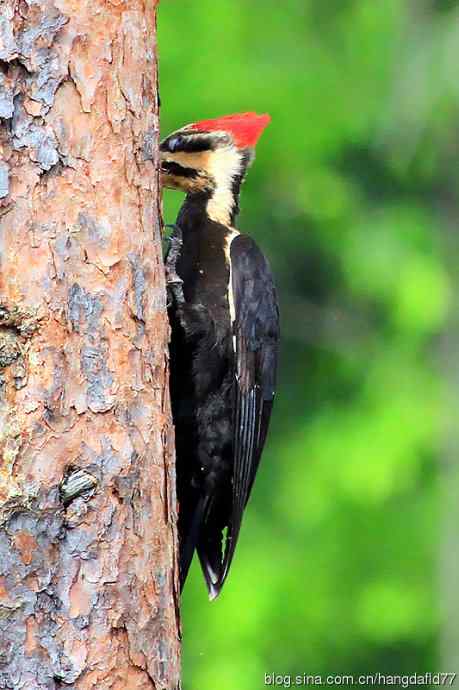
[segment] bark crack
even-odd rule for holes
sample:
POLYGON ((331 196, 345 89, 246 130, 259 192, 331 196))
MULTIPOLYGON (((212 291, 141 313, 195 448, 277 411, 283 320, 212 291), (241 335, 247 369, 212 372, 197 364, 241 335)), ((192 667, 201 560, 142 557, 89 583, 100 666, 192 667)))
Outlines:
POLYGON ((4 305, 0 305, 0 371, 6 368, 25 354, 25 343, 31 338, 38 328, 38 317, 28 310, 24 310, 17 306, 10 308, 4 305))

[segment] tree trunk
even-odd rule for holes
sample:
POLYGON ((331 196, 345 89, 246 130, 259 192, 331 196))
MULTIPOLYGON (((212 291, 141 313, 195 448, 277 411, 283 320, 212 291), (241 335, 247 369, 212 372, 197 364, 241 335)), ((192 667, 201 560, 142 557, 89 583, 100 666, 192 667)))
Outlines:
POLYGON ((174 690, 179 687, 179 644, 177 595, 175 486, 167 373, 168 328, 161 252, 158 174, 158 121, 154 0, 1 0, 0 17, 0 425, 0 687, 11 689, 174 690))

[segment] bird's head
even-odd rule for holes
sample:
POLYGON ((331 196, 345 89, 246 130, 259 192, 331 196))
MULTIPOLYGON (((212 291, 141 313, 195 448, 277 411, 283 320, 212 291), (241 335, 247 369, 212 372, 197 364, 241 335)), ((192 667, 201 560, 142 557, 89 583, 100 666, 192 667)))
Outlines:
POLYGON ((248 112, 193 123, 174 131, 160 143, 161 161, 161 180, 164 187, 180 190, 188 194, 205 193, 209 198, 208 210, 210 215, 221 222, 234 214, 230 208, 236 206, 240 187, 248 167, 254 158, 254 150, 258 140, 271 118, 268 114, 260 115, 248 112))

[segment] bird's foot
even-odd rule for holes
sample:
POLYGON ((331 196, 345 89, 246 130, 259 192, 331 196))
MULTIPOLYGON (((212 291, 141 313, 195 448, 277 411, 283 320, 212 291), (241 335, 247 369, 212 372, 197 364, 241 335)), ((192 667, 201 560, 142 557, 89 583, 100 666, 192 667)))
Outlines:
POLYGON ((168 302, 168 308, 173 302, 178 306, 184 305, 185 301, 183 289, 183 282, 177 274, 173 275, 166 275, 166 282, 167 292, 169 297, 168 302))
POLYGON ((183 289, 183 281, 176 272, 175 269, 168 268, 166 264, 166 285, 168 296, 168 307, 174 302, 178 306, 183 305, 185 301, 183 289))
POLYGON ((180 254, 183 245, 182 234, 180 227, 176 225, 166 227, 173 227, 173 232, 169 239, 169 248, 165 263, 166 282, 168 293, 171 298, 170 302, 174 301, 177 306, 183 305, 185 301, 183 290, 183 281, 178 274, 176 268, 177 260, 180 254))
POLYGON ((169 248, 167 253, 166 262, 166 268, 171 267, 175 270, 176 263, 179 255, 183 246, 182 231, 178 225, 167 225, 166 227, 173 228, 173 232, 169 238, 169 248))

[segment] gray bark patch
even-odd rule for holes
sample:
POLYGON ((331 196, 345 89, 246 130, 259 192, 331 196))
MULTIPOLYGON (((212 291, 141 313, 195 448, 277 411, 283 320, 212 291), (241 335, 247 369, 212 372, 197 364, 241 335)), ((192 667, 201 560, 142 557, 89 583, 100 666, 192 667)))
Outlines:
POLYGON ((13 104, 14 93, 13 82, 4 74, 0 71, 0 118, 7 119, 12 117, 14 109, 14 102, 13 104))
POLYGON ((91 295, 78 284, 74 283, 69 291, 68 300, 68 311, 69 319, 75 332, 80 332, 80 324, 85 324, 89 334, 95 335, 98 329, 101 315, 103 310, 103 306, 99 298, 91 295))
POLYGON ((50 9, 47 4, 37 0, 33 3, 35 11, 29 10, 30 18, 26 15, 24 23, 16 33, 12 32, 11 11, 8 7, 0 19, 0 60, 7 62, 16 60, 25 68, 27 76, 26 80, 30 97, 35 100, 42 103, 46 113, 52 105, 57 88, 66 75, 67 71, 67 65, 63 65, 54 43, 59 32, 69 20, 56 8, 50 9), (42 11, 37 21, 36 11, 38 5, 42 11))
POLYGON ((155 160, 155 153, 158 139, 156 131, 151 127, 145 134, 142 147, 142 151, 144 160, 155 160))
POLYGON ((110 236, 110 229, 105 227, 101 224, 96 222, 88 213, 80 212, 78 215, 78 222, 81 228, 86 231, 90 240, 97 243, 102 247, 108 246, 108 240, 110 236))
POLYGON ((69 290, 68 299, 68 316, 74 331, 85 334, 85 340, 80 352, 80 368, 88 384, 86 389, 88 407, 94 412, 106 412, 113 406, 114 396, 110 390, 113 383, 113 377, 107 366, 108 348, 104 335, 103 325, 100 318, 103 311, 103 305, 100 297, 92 295, 75 282, 69 290))
POLYGON ((3 162, 0 162, 0 198, 3 198, 7 196, 9 192, 9 169, 7 164, 3 162))
POLYGON ((13 15, 11 8, 8 7, 2 8, 2 13, 0 16, 0 60, 9 61, 15 57, 17 50, 17 46, 13 32, 11 20, 13 15))
POLYGON ((40 496, 23 505, 12 505, 10 510, 2 511, 2 530, 0 534, 0 575, 3 589, 7 593, 0 608, 0 688, 14 688, 33 687, 39 690, 55 689, 54 679, 58 677, 67 684, 74 682, 81 673, 81 667, 66 655, 63 645, 56 641, 57 621, 64 608, 64 602, 54 589, 53 580, 53 570, 60 552, 64 557, 68 547, 64 534, 64 511, 59 507, 57 490, 40 496), (31 645, 27 650, 26 637, 31 645), (32 587, 26 583, 35 583, 32 587))
POLYGON ((52 130, 43 125, 36 124, 37 119, 29 115, 25 110, 19 97, 16 99, 11 129, 13 137, 12 141, 13 147, 17 150, 28 148, 31 160, 39 164, 43 171, 47 171, 60 160, 57 148, 57 141, 52 130))
POLYGON ((108 349, 105 343, 102 343, 98 346, 84 346, 81 350, 81 355, 80 359, 81 369, 85 376, 88 382, 87 392, 88 406, 93 412, 104 412, 109 410, 113 404, 113 396, 107 393, 107 389, 110 388, 113 382, 113 378, 107 367, 106 362, 108 354, 108 349))
POLYGON ((136 318, 140 321, 144 321, 144 305, 145 279, 144 271, 139 256, 131 252, 128 257, 130 262, 135 298, 135 307, 133 311, 136 318))

